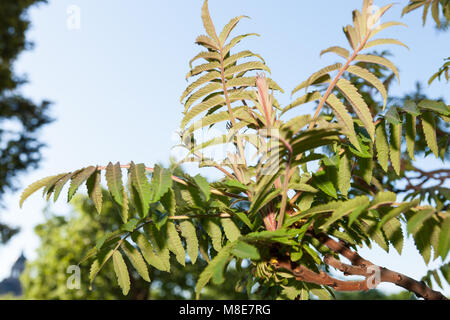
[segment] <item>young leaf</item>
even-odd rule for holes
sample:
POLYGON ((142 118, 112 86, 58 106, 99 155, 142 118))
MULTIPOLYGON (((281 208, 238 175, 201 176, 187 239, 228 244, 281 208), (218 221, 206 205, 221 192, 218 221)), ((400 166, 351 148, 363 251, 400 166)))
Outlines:
POLYGON ((123 223, 125 223, 128 221, 129 203, 129 199, 127 190, 124 189, 126 188, 122 188, 122 203, 121 207, 120 214, 122 218, 123 223))
POLYGON ((379 91, 383 98, 383 111, 385 107, 387 100, 387 91, 384 85, 376 76, 366 69, 360 67, 356 65, 349 65, 346 71, 355 75, 363 79, 372 85, 379 91))
POLYGON ((326 102, 333 110, 335 115, 342 127, 344 132, 348 137, 350 142, 356 149, 360 150, 360 145, 358 140, 356 134, 354 127, 353 120, 349 113, 347 111, 344 105, 334 94, 330 94, 326 102))
POLYGON ((347 49, 337 46, 333 46, 329 48, 321 51, 320 54, 321 57, 324 53, 332 52, 344 58, 344 59, 348 59, 350 55, 349 51, 347 49))
POLYGON ((366 55, 360 54, 362 55, 358 55, 355 57, 355 61, 365 62, 370 63, 374 63, 379 64, 388 68, 392 70, 396 76, 399 82, 400 82, 399 75, 399 73, 397 69, 393 63, 384 57, 372 55, 366 55))
POLYGON ((367 44, 363 47, 366 49, 375 46, 382 45, 386 45, 390 44, 402 46, 408 49, 410 48, 402 42, 398 40, 394 39, 386 38, 378 39, 367 42, 367 44))
POLYGON ((322 96, 321 95, 318 91, 314 91, 312 92, 306 93, 306 94, 298 98, 293 102, 287 106, 283 109, 281 114, 283 114, 295 107, 314 101, 321 99, 322 96))
POLYGON ((222 47, 223 46, 228 37, 239 21, 244 18, 250 18, 247 16, 242 16, 244 15, 236 17, 232 19, 231 19, 229 23, 225 25, 219 36, 219 40, 222 47))
POLYGON ((202 11, 201 15, 204 27, 209 36, 216 41, 218 41, 218 39, 208 8, 208 0, 205 0, 203 5, 202 7, 202 11))
POLYGON ((271 72, 270 68, 263 63, 259 61, 250 61, 252 62, 248 62, 237 65, 226 69, 224 75, 226 77, 232 76, 238 73, 241 74, 249 71, 264 70, 270 73, 272 73, 271 72))
POLYGON ((396 194, 390 191, 383 191, 385 192, 380 192, 376 194, 376 195, 372 201, 370 207, 370 209, 375 209, 379 207, 380 206, 394 203, 396 200, 396 194))
POLYGON ((288 188, 288 189, 292 189, 298 191, 313 193, 317 193, 318 191, 317 189, 308 184, 304 183, 297 183, 293 182, 295 183, 289 183, 288 188))

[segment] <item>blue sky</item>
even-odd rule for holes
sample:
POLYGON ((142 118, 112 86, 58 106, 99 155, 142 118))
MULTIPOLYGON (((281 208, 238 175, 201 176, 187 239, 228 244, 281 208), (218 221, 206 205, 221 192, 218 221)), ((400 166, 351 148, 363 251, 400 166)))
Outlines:
MULTIPOLYGON (((48 144, 40 169, 22 176, 19 182, 24 186, 42 177, 79 168, 93 164, 106 164, 110 161, 145 163, 151 165, 157 162, 167 163, 171 148, 176 142, 173 135, 180 123, 183 108, 178 99, 186 86, 185 75, 188 71, 188 62, 200 49, 193 43, 197 35, 203 33, 200 15, 202 0, 180 1, 124 0, 50 0, 48 5, 42 5, 30 11, 32 26, 27 38, 35 42, 34 50, 22 54, 16 65, 17 73, 27 73, 30 83, 23 88, 23 93, 36 100, 49 99, 53 101, 52 116, 57 120, 43 130, 40 138, 48 144), (68 9, 73 4, 80 8, 81 25, 79 30, 71 30, 67 27, 68 9)), ((341 27, 351 22, 351 10, 361 7, 362 0, 330 1, 266 0, 228 1, 210 0, 210 9, 216 26, 221 27, 233 17, 242 14, 250 16, 251 20, 243 20, 235 32, 239 33, 258 32, 262 37, 249 38, 240 45, 262 55, 271 69, 273 77, 287 93, 312 73, 337 60, 332 54, 319 57, 319 51, 333 45, 347 45, 341 27)), ((397 38, 409 46, 410 50, 400 47, 388 48, 395 54, 391 59, 400 69, 401 84, 395 83, 391 93, 397 95, 413 91, 416 81, 425 82, 441 65, 450 50, 450 33, 436 33, 430 17, 424 29, 421 24, 421 12, 415 12, 401 19, 409 28, 393 28, 385 32, 383 37, 397 38)), ((0 279, 8 275, 10 266, 23 249, 30 259, 39 243, 32 228, 43 220, 44 201, 37 194, 26 202, 22 210, 18 208, 19 193, 7 195, 8 210, 1 213, 1 220, 22 227, 21 234, 12 239, 8 245, 0 248, 0 279)), ((392 251, 389 255, 375 246, 374 250, 363 249, 362 254, 373 262, 417 278, 424 276, 427 268, 410 241, 405 247, 402 258, 392 251)), ((443 97, 450 102, 449 84, 436 82, 429 87, 425 85, 425 93, 434 98, 443 97)), ((399 20, 402 8, 408 1, 402 0, 383 18, 383 21, 399 20)), ((439 160, 419 160, 419 165, 428 168, 447 166, 439 160)), ((61 202, 51 206, 54 212, 66 213, 69 207, 61 202)), ((290 103, 290 93, 277 97, 282 104, 290 103)), ((392 285, 382 285, 387 291, 399 291, 392 285)), ((375 5, 382 6, 390 1, 375 0, 375 5)), ((445 293, 450 295, 450 289, 446 287, 445 293)), ((301 112, 311 112, 307 107, 301 112)))

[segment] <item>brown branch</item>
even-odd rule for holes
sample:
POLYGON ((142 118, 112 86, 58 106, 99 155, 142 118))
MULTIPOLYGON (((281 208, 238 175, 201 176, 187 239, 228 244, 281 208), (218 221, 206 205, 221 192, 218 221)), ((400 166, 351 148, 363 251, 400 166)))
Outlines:
MULTIPOLYGON (((343 272, 348 275, 361 275, 366 277, 365 281, 368 285, 368 277, 373 276, 375 270, 379 270, 379 282, 387 282, 395 284, 411 292, 414 292, 417 296, 422 297, 427 300, 447 300, 447 298, 439 292, 431 289, 424 283, 413 279, 405 275, 377 265, 363 258, 357 253, 349 248, 345 243, 336 241, 324 234, 315 235, 319 241, 333 251, 340 254, 346 258, 352 263, 349 266, 330 256, 326 256, 324 260, 325 263, 343 272)), ((372 288, 376 287, 379 283, 374 283, 372 288)))
POLYGON ((280 261, 272 262, 272 266, 273 266, 277 269, 282 269, 286 270, 290 272, 294 275, 297 280, 314 284, 327 286, 332 288, 337 291, 360 291, 362 290, 367 291, 368 289, 366 281, 345 281, 334 278, 322 271, 319 274, 313 271, 302 265, 297 265, 287 260, 285 261, 280 261))

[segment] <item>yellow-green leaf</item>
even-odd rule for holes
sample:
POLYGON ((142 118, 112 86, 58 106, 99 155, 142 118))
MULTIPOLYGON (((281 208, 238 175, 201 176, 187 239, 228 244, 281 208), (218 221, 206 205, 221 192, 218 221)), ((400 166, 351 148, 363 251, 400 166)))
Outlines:
POLYGON ((122 248, 125 254, 128 258, 132 265, 143 279, 148 282, 150 282, 150 279, 147 266, 140 252, 132 245, 127 241, 123 241, 122 248))
POLYGON ((56 181, 65 176, 68 173, 63 173, 65 174, 60 174, 44 178, 37 181, 27 187, 23 192, 21 196, 20 203, 20 207, 22 207, 24 201, 32 194, 43 187, 47 186, 50 183, 56 180, 56 181))
POLYGON ((123 295, 127 295, 130 289, 130 280, 128 270, 124 260, 120 252, 118 251, 114 251, 112 255, 113 259, 113 262, 114 270, 116 274, 119 286, 121 287, 123 294, 123 295))
POLYGON ((374 140, 375 130, 371 113, 366 103, 353 84, 349 81, 345 79, 340 78, 336 85, 350 103, 352 105, 353 109, 363 123, 370 136, 372 140, 374 140))
POLYGON ((437 143, 436 126, 434 116, 432 112, 427 111, 422 114, 422 126, 425 137, 426 142, 428 146, 435 156, 438 157, 439 152, 437 143))
POLYGON ((343 131, 348 137, 353 146, 360 151, 360 145, 358 140, 356 134, 353 123, 353 119, 347 111, 344 105, 334 94, 330 94, 326 102, 333 110, 335 115, 343 129, 343 131))

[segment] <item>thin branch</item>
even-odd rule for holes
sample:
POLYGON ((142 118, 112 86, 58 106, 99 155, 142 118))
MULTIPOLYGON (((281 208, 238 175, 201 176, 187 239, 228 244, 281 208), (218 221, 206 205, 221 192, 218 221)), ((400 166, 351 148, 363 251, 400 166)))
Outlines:
POLYGON ((364 47, 370 36, 371 32, 372 31, 369 31, 359 46, 348 59, 343 67, 341 68, 336 76, 330 84, 327 89, 324 95, 320 101, 312 120, 312 121, 309 125, 308 129, 309 129, 313 128, 317 119, 322 108, 332 91, 335 87, 338 81, 343 74, 347 69, 352 61, 354 60, 357 55, 364 47))
MULTIPOLYGON (((221 48, 220 53, 220 68, 222 85, 224 93, 226 103, 230 117, 231 123, 233 128, 237 127, 236 126, 236 123, 234 115, 232 109, 226 85, 224 70, 224 63, 223 48, 221 48)), ((236 132, 237 144, 240 156, 243 162, 245 168, 247 166, 246 163, 245 155, 243 145, 242 146, 242 141, 239 136, 239 132, 236 132)))
POLYGON ((290 171, 291 166, 292 154, 290 151, 288 157, 288 162, 285 171, 285 175, 283 185, 282 196, 280 212, 278 217, 277 228, 278 230, 282 227, 284 219, 286 209, 287 195, 289 182, 291 175, 290 177, 291 169, 290 171))
POLYGON ((290 261, 286 260, 284 261, 275 261, 271 264, 277 269, 283 269, 289 271, 294 275, 297 280, 301 281, 330 287, 337 291, 355 291, 368 290, 367 283, 366 281, 345 281, 334 278, 322 271, 319 274, 313 271, 302 265, 296 265, 290 261))

